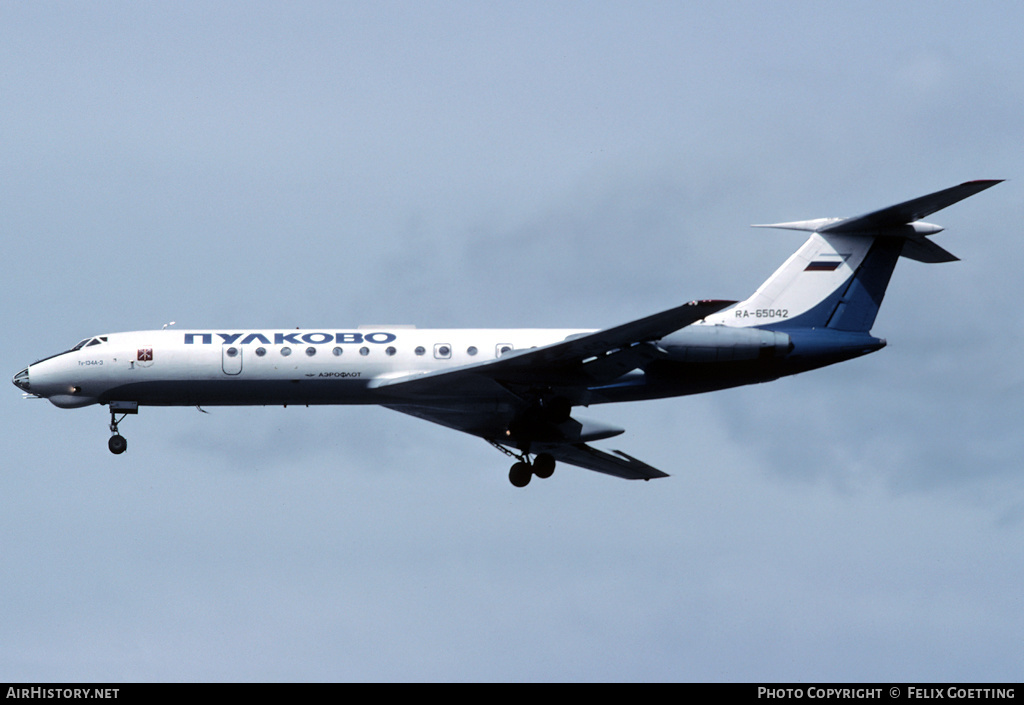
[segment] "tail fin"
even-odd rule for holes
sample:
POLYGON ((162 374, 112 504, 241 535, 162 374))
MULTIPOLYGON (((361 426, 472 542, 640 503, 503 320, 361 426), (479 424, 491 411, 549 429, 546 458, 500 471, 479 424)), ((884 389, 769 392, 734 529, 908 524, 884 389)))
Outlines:
POLYGON ((999 179, 969 182, 863 215, 844 219, 824 219, 756 226, 810 231, 812 236, 749 299, 711 317, 707 321, 731 326, 773 328, 827 328, 843 331, 869 331, 873 325, 894 268, 900 256, 930 263, 957 261, 956 257, 926 238, 941 231, 941 227, 918 221, 926 216, 997 184, 999 179))

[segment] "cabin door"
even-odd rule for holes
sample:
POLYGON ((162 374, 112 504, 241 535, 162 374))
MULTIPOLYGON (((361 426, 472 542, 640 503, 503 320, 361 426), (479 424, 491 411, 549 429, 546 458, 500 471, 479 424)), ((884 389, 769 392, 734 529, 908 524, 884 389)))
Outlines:
POLYGON ((228 375, 237 375, 241 373, 242 369, 242 346, 226 345, 222 347, 222 368, 224 373, 228 375))

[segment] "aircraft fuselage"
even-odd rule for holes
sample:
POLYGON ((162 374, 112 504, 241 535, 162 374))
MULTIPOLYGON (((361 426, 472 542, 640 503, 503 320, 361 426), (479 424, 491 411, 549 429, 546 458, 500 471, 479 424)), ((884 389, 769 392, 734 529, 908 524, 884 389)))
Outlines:
MULTIPOLYGON (((281 330, 155 330, 99 335, 69 351, 38 361, 25 370, 23 389, 66 409, 127 400, 148 406, 375 404, 396 401, 394 394, 377 385, 381 380, 427 374, 513 355, 592 332, 579 329, 427 329, 383 327, 340 331, 331 329, 281 330)), ((869 352, 885 344, 870 336, 856 335, 854 348, 844 344, 800 356, 789 334, 752 328, 695 325, 652 343, 644 343, 647 352, 629 363, 631 368, 607 384, 590 379, 585 396, 572 401, 584 405, 686 395, 769 380, 869 352)))

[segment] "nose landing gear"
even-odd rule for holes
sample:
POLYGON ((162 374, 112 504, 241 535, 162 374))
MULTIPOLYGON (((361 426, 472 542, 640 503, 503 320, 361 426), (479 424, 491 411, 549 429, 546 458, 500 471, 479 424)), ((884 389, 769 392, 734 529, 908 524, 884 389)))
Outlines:
POLYGON ((118 425, 128 414, 138 414, 138 402, 115 402, 111 401, 109 407, 111 416, 110 429, 112 435, 108 441, 108 448, 111 453, 119 455, 125 452, 127 448, 127 442, 125 438, 118 433, 118 425), (120 419, 116 418, 119 412, 121 415, 120 419))

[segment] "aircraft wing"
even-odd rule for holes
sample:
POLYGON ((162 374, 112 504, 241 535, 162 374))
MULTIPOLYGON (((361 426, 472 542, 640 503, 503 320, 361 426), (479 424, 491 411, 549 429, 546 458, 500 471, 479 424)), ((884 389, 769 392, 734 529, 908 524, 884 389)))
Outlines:
POLYGON ((621 451, 616 450, 610 453, 594 448, 586 444, 581 443, 554 447, 545 450, 559 460, 565 463, 624 479, 639 480, 647 480, 665 477, 669 475, 621 451))
MULTIPOLYGON (((387 408, 483 438, 497 444, 517 410, 510 407, 490 409, 468 402, 465 406, 420 404, 385 404, 387 408)), ((535 443, 531 451, 550 453, 556 460, 590 470, 625 479, 636 480, 640 479, 647 480, 669 476, 665 473, 621 451, 605 452, 581 442, 571 443, 535 443)))
MULTIPOLYGON (((580 335, 542 347, 513 352, 496 359, 436 372, 374 381, 371 386, 382 395, 380 403, 385 407, 476 436, 500 446, 514 420, 536 403, 529 390, 537 387, 576 390, 583 394, 589 385, 616 378, 662 353, 650 343, 736 303, 731 301, 695 301, 614 327, 580 335)), ((621 433, 620 428, 580 437, 581 423, 570 418, 564 425, 576 424, 576 436, 567 435, 564 441, 539 441, 532 444, 531 453, 546 452, 565 463, 627 479, 651 479, 668 475, 620 451, 610 453, 596 449, 580 441, 604 438, 621 433)))

